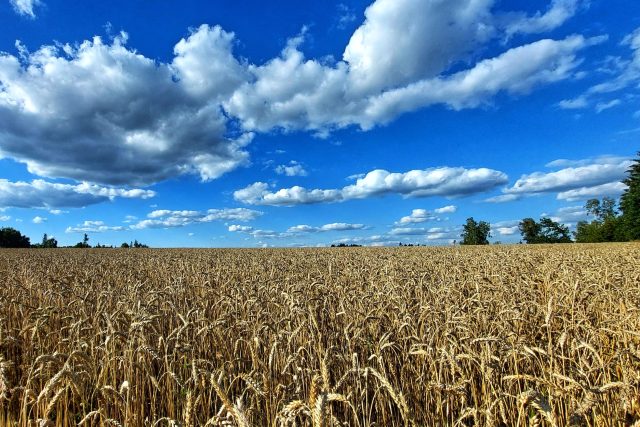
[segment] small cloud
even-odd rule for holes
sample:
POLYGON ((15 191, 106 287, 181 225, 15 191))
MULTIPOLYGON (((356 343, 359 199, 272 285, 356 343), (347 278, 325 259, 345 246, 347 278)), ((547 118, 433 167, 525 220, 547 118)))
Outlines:
POLYGON ((41 4, 40 0, 10 0, 11 3, 14 9, 18 14, 32 18, 36 17, 34 10, 35 7, 41 4))
POLYGON ((296 176, 306 176, 309 174, 300 163, 296 161, 292 161, 287 165, 278 165, 274 170, 277 174, 291 177, 296 176))
POLYGON ((598 103, 595 108, 597 113, 600 113, 604 111, 619 105, 622 103, 619 99, 616 99, 611 101, 598 103))
POLYGON ((37 216, 33 218, 32 221, 34 224, 41 224, 47 221, 47 218, 41 217, 39 216, 37 216))
POLYGON ((53 209, 49 210, 49 213, 53 215, 60 215, 68 213, 68 211, 57 209, 53 209))
POLYGON ((0 221, 8 221, 12 218, 11 217, 6 215, 2 215, 1 217, 0 215, 0 221))
POLYGON ((434 212, 438 214, 450 213, 454 213, 457 211, 457 207, 454 205, 449 205, 439 208, 435 209, 434 212))

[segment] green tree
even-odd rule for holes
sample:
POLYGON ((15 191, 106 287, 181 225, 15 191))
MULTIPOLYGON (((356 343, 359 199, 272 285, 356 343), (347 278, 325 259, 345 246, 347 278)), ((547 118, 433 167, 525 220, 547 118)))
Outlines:
POLYGON ((73 247, 78 248, 91 248, 91 247, 88 242, 89 240, 89 238, 87 234, 85 233, 83 237, 83 241, 78 243, 73 247))
POLYGON ((490 228, 490 224, 484 221, 476 222, 473 217, 472 217, 467 219, 466 223, 463 226, 463 232, 461 235, 462 240, 461 245, 488 245, 489 243, 488 238, 491 237, 490 228))
POLYGON ((585 207, 589 215, 595 217, 591 222, 583 221, 578 222, 576 229, 575 236, 576 241, 580 243, 614 242, 628 240, 623 219, 618 213, 615 200, 606 196, 603 200, 591 199, 586 202, 585 207))
POLYGON ((0 248, 30 248, 30 239, 22 234, 17 230, 9 227, 4 228, 0 229, 0 248))
POLYGON ((539 241, 540 237, 540 225, 532 218, 525 218, 520 222, 518 226, 522 236, 523 240, 528 244, 542 243, 539 241))
POLYGON ((568 243, 572 242, 569 229, 568 227, 553 220, 550 218, 544 217, 538 222, 531 218, 525 218, 519 223, 519 227, 523 240, 529 244, 556 243, 568 243))
POLYGON ((622 211, 622 221, 626 236, 629 240, 640 240, 640 152, 637 152, 638 157, 627 171, 628 177, 621 182, 627 185, 627 188, 621 197, 620 204, 620 208, 622 211))
POLYGON ((42 240, 41 244, 34 246, 41 248, 57 248, 58 243, 56 239, 54 238, 49 238, 47 234, 45 233, 42 240))

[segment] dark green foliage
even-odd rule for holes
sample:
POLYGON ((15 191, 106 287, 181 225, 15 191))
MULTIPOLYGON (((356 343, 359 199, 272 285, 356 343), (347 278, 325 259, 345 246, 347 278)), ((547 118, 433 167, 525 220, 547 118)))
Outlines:
POLYGON ((89 238, 88 236, 85 232, 82 243, 81 241, 72 247, 77 248, 90 248, 92 247, 88 244, 89 238))
POLYGON ((631 240, 640 240, 640 152, 637 153, 638 157, 627 171, 628 177, 623 181, 628 187, 622 195, 620 202, 620 208, 622 211, 622 219, 627 238, 631 240))
POLYGON ((48 238, 48 234, 47 236, 46 232, 43 236, 42 242, 38 244, 33 245, 34 248, 56 248, 58 247, 58 243, 56 239, 54 238, 48 238))
POLYGON ((461 234, 462 240, 461 245, 488 245, 489 243, 488 238, 491 237, 490 230, 490 224, 484 221, 476 222, 473 217, 468 218, 463 228, 463 233, 461 234))
POLYGON ((571 243, 572 241, 570 235, 569 228, 566 226, 546 217, 542 217, 538 223, 533 218, 525 218, 520 222, 519 227, 523 240, 529 244, 556 243, 571 243))
POLYGON ((618 215, 615 199, 606 197, 601 200, 595 199, 591 199, 587 201, 585 207, 590 215, 596 218, 590 222, 580 221, 577 225, 575 235, 576 242, 583 243, 616 242, 628 240, 627 231, 623 217, 618 215))
POLYGON ((150 246, 141 243, 136 240, 134 242, 126 243, 127 242, 122 243, 120 247, 123 248, 147 248, 150 246))
POLYGON ((22 235, 19 231, 8 227, 0 229, 0 248, 30 248, 30 239, 27 237, 22 235))

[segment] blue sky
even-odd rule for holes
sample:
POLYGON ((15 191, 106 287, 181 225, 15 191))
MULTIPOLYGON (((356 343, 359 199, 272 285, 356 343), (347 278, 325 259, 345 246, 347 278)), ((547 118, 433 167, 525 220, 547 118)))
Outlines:
POLYGON ((555 0, 538 2, 486 0, 395 0, 318 2, 146 1, 77 2, 46 0, 0 0, 0 226, 16 227, 37 242, 45 232, 64 245, 79 242, 86 231, 92 243, 115 244, 136 239, 156 247, 316 246, 342 242, 372 245, 395 245, 399 242, 444 245, 459 238, 461 224, 469 217, 492 222, 493 241, 518 242, 517 220, 546 215, 571 226, 587 216, 582 206, 589 197, 618 196, 625 188, 620 182, 640 145, 640 3, 620 0, 555 0))

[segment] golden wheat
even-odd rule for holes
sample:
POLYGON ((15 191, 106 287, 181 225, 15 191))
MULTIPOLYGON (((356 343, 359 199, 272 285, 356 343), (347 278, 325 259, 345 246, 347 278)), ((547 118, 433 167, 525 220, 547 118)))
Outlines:
POLYGON ((636 244, 517 246, 429 248, 351 248, 274 250, 0 250, 0 426, 273 426, 570 426, 640 426, 640 247, 636 244))

